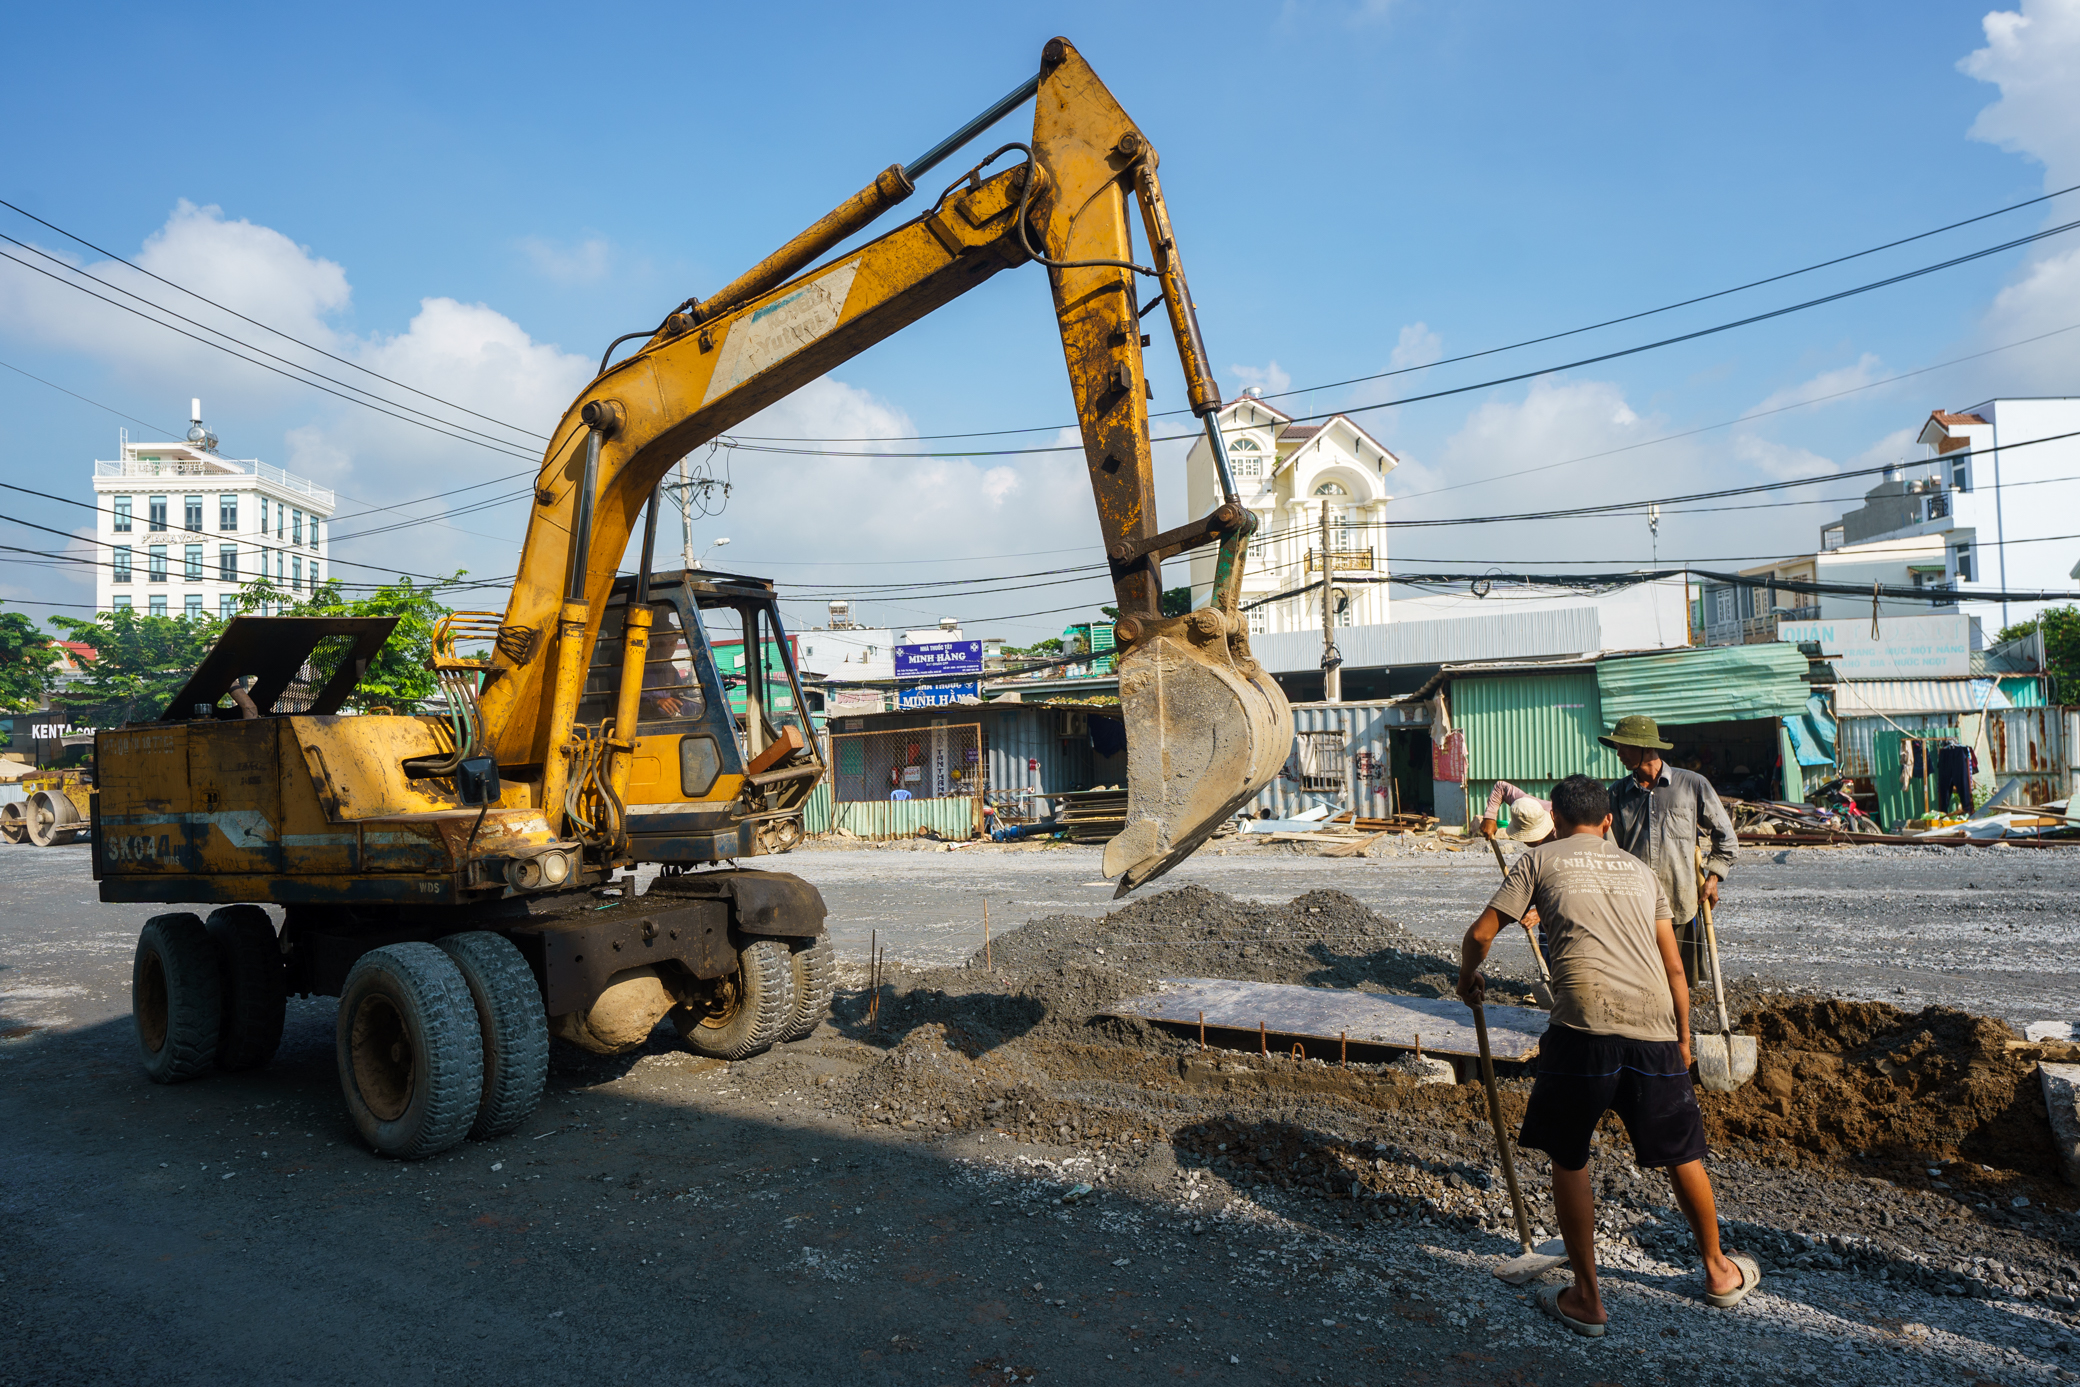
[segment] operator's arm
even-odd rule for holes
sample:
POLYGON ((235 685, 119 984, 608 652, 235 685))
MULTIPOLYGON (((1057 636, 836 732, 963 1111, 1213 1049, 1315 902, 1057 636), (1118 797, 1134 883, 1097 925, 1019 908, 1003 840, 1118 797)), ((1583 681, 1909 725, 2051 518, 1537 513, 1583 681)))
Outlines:
POLYGON ((1491 789, 1480 824, 1480 830, 1485 837, 1493 838, 1497 830, 1499 808, 1506 804, 1512 805, 1526 796, 1526 792, 1507 782, 1498 780, 1491 789))
POLYGON ((1708 781, 1701 780, 1698 792, 1699 809, 1698 820, 1701 829, 1709 835, 1711 846, 1703 869, 1707 874, 1704 889, 1704 898, 1716 906, 1720 881, 1729 874, 1737 853, 1738 843, 1736 832, 1726 811, 1715 790, 1708 781))
POLYGON ((1660 918, 1655 923, 1656 942, 1663 961, 1671 994, 1681 1057, 1686 1070, 1691 1063, 1690 999, 1685 970, 1675 936, 1671 918, 1660 918))
POLYGON ((1458 995, 1469 1004, 1476 1004, 1484 1000, 1485 980, 1478 971, 1505 920, 1493 905, 1485 908, 1463 937, 1461 962, 1457 988, 1458 995))

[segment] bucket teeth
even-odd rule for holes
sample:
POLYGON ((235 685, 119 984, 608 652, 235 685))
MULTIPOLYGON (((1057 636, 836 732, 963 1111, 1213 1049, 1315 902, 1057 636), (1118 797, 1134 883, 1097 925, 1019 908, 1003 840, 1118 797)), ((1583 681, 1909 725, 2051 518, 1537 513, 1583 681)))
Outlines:
POLYGON ((1128 754, 1128 797, 1124 829, 1107 844, 1102 873, 1119 878, 1116 898, 1156 878, 1184 859, 1277 775, 1291 752, 1292 732, 1288 702, 1274 680, 1251 660, 1238 660, 1226 640, 1201 645, 1168 633, 1136 645, 1119 663, 1120 691, 1128 754))

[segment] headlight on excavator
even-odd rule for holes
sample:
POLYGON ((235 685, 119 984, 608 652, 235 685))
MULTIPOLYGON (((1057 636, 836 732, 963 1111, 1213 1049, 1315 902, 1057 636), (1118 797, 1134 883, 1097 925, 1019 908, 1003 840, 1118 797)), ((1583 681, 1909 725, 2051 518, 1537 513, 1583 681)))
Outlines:
POLYGON ((551 887, 560 885, 569 877, 571 864, 568 855, 562 852, 550 852, 542 854, 536 861, 540 864, 542 880, 551 887))
POLYGON ((545 876, 542 857, 510 860, 506 866, 505 875, 509 886, 514 890, 529 891, 540 889, 544 882, 545 876))

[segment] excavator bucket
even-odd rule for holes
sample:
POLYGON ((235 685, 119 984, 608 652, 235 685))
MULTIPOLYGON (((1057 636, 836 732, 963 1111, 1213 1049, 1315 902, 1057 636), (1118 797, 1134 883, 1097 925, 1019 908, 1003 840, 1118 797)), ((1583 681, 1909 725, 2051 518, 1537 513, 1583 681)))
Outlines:
POLYGON ((1252 659, 1237 656, 1226 639, 1197 644, 1182 630, 1134 646, 1119 665, 1120 694, 1128 752, 1128 799, 1124 829, 1107 844, 1102 874, 1120 878, 1116 898, 1162 875, 1197 848, 1280 772, 1294 742, 1289 704, 1278 684, 1252 659))

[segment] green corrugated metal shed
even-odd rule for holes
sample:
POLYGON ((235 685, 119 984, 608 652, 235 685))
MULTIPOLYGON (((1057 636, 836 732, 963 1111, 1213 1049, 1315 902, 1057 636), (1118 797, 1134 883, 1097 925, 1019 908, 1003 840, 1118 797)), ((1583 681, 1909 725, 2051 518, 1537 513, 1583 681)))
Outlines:
POLYGON ((1452 679, 1451 702, 1454 725, 1466 731, 1469 790, 1477 789, 1484 800, 1487 784, 1502 778, 1529 790, 1577 773, 1613 779, 1623 771, 1614 754, 1596 741, 1608 724, 1600 701, 1597 672, 1587 667, 1549 672, 1452 679))
POLYGON ((1798 716, 1803 713, 1810 690, 1802 677, 1809 669, 1808 661, 1789 643, 1774 642, 1748 645, 1699 648, 1654 655, 1603 659, 1595 667, 1595 680, 1601 699, 1602 732, 1627 715, 1646 715, 1665 725, 1798 716))

